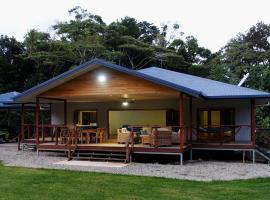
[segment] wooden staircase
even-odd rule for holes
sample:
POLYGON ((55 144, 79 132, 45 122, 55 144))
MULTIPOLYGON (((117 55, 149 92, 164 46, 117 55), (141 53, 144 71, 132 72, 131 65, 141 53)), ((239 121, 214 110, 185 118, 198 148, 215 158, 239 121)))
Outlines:
POLYGON ((78 151, 73 153, 73 159, 80 160, 100 161, 108 161, 123 162, 127 163, 128 161, 125 152, 104 152, 92 151, 88 151, 80 152, 82 151, 78 151))

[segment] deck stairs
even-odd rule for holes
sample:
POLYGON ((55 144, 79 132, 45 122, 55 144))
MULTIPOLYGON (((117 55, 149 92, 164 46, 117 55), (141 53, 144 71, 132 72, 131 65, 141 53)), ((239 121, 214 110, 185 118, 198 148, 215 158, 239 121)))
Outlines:
POLYGON ((36 144, 34 143, 22 143, 21 146, 22 151, 29 150, 36 150, 36 144))
POLYGON ((259 156, 261 158, 265 160, 270 164, 270 150, 267 150, 258 146, 257 146, 255 151, 259 156))
POLYGON ((128 162, 128 160, 126 158, 126 153, 124 152, 108 152, 90 151, 77 151, 73 153, 73 159, 80 160, 100 161, 106 161, 123 162, 128 162))

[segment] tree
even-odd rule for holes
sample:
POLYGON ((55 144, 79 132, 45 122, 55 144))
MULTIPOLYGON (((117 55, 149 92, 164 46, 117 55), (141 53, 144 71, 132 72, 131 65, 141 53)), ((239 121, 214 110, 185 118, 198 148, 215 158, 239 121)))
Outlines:
MULTIPOLYGON (((250 75, 246 82, 245 81, 244 86, 256 89, 270 91, 270 62, 270 25, 260 22, 250 28, 246 33, 242 33, 238 34, 235 38, 231 39, 225 47, 224 47, 207 63, 211 69, 209 77, 218 80, 224 81, 224 74, 227 78, 228 82, 236 84, 240 81, 244 74, 249 73, 250 75)), ((270 114, 270 108, 268 107, 257 108, 257 120, 258 126, 269 126, 269 119, 265 118, 270 114)))
POLYGON ((203 64, 207 62, 211 55, 211 51, 210 50, 199 46, 196 38, 192 36, 188 36, 184 39, 186 39, 186 41, 184 41, 181 39, 176 39, 170 44, 169 48, 174 49, 177 53, 178 54, 183 56, 186 62, 188 62, 194 64, 203 64))
POLYGON ((23 44, 17 41, 15 38, 1 35, 0 40, 0 78, 1 76, 0 83, 0 92, 19 91, 23 90, 24 89, 24 85, 25 79, 28 75, 29 66, 24 66, 24 62, 20 59, 20 55, 24 53, 25 50, 23 44))
POLYGON ((104 35, 106 26, 101 17, 97 15, 93 15, 80 7, 75 7, 69 11, 69 14, 75 18, 67 22, 61 22, 53 26, 54 29, 63 42, 69 43, 72 50, 77 53, 78 58, 78 65, 86 61, 96 57, 100 57, 106 50, 104 46, 104 35))
MULTIPOLYGON (((269 65, 270 57, 270 46, 269 42, 270 34, 270 25, 265 24, 261 22, 253 26, 244 34, 238 34, 236 38, 231 39, 229 43, 223 48, 221 50, 217 56, 208 64, 219 69, 220 65, 226 66, 227 70, 234 76, 230 82, 238 82, 242 78, 244 74, 249 72, 250 76, 246 82, 245 86, 269 91, 269 85, 267 80, 269 72, 270 64, 269 65)), ((215 76, 214 74, 211 76, 215 76)))

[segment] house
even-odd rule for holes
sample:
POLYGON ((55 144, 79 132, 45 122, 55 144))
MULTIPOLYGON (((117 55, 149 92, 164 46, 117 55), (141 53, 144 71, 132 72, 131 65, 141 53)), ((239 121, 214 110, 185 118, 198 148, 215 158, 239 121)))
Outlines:
POLYGON ((133 70, 98 59, 94 59, 21 93, 15 97, 14 102, 22 104, 21 121, 21 130, 22 144, 32 143, 36 145, 37 151, 50 150, 67 151, 70 160, 74 154, 84 152, 93 153, 98 152, 123 154, 128 161, 133 154, 164 154, 179 155, 181 164, 183 163, 183 154, 189 151, 192 158, 192 150, 232 150, 253 153, 253 162, 255 158, 256 137, 255 106, 262 105, 268 102, 270 98, 269 93, 194 76, 155 67, 138 70, 133 70), (36 107, 35 124, 24 124, 24 107, 35 102, 36 107), (46 104, 50 106, 51 123, 45 125, 42 121, 42 110, 40 104, 46 104))

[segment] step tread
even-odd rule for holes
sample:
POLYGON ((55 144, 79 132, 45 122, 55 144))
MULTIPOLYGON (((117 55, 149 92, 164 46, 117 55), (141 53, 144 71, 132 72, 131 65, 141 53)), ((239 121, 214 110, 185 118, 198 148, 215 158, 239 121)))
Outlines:
POLYGON ((83 155, 81 156, 85 155, 88 156, 86 155, 100 156, 114 156, 118 157, 122 156, 126 156, 126 154, 112 154, 114 153, 111 154, 107 153, 109 154, 103 153, 78 153, 79 156, 83 155))
POLYGON ((80 158, 74 157, 74 159, 89 160, 99 160, 114 161, 126 161, 126 159, 116 158, 108 158, 94 157, 78 157, 80 158))

